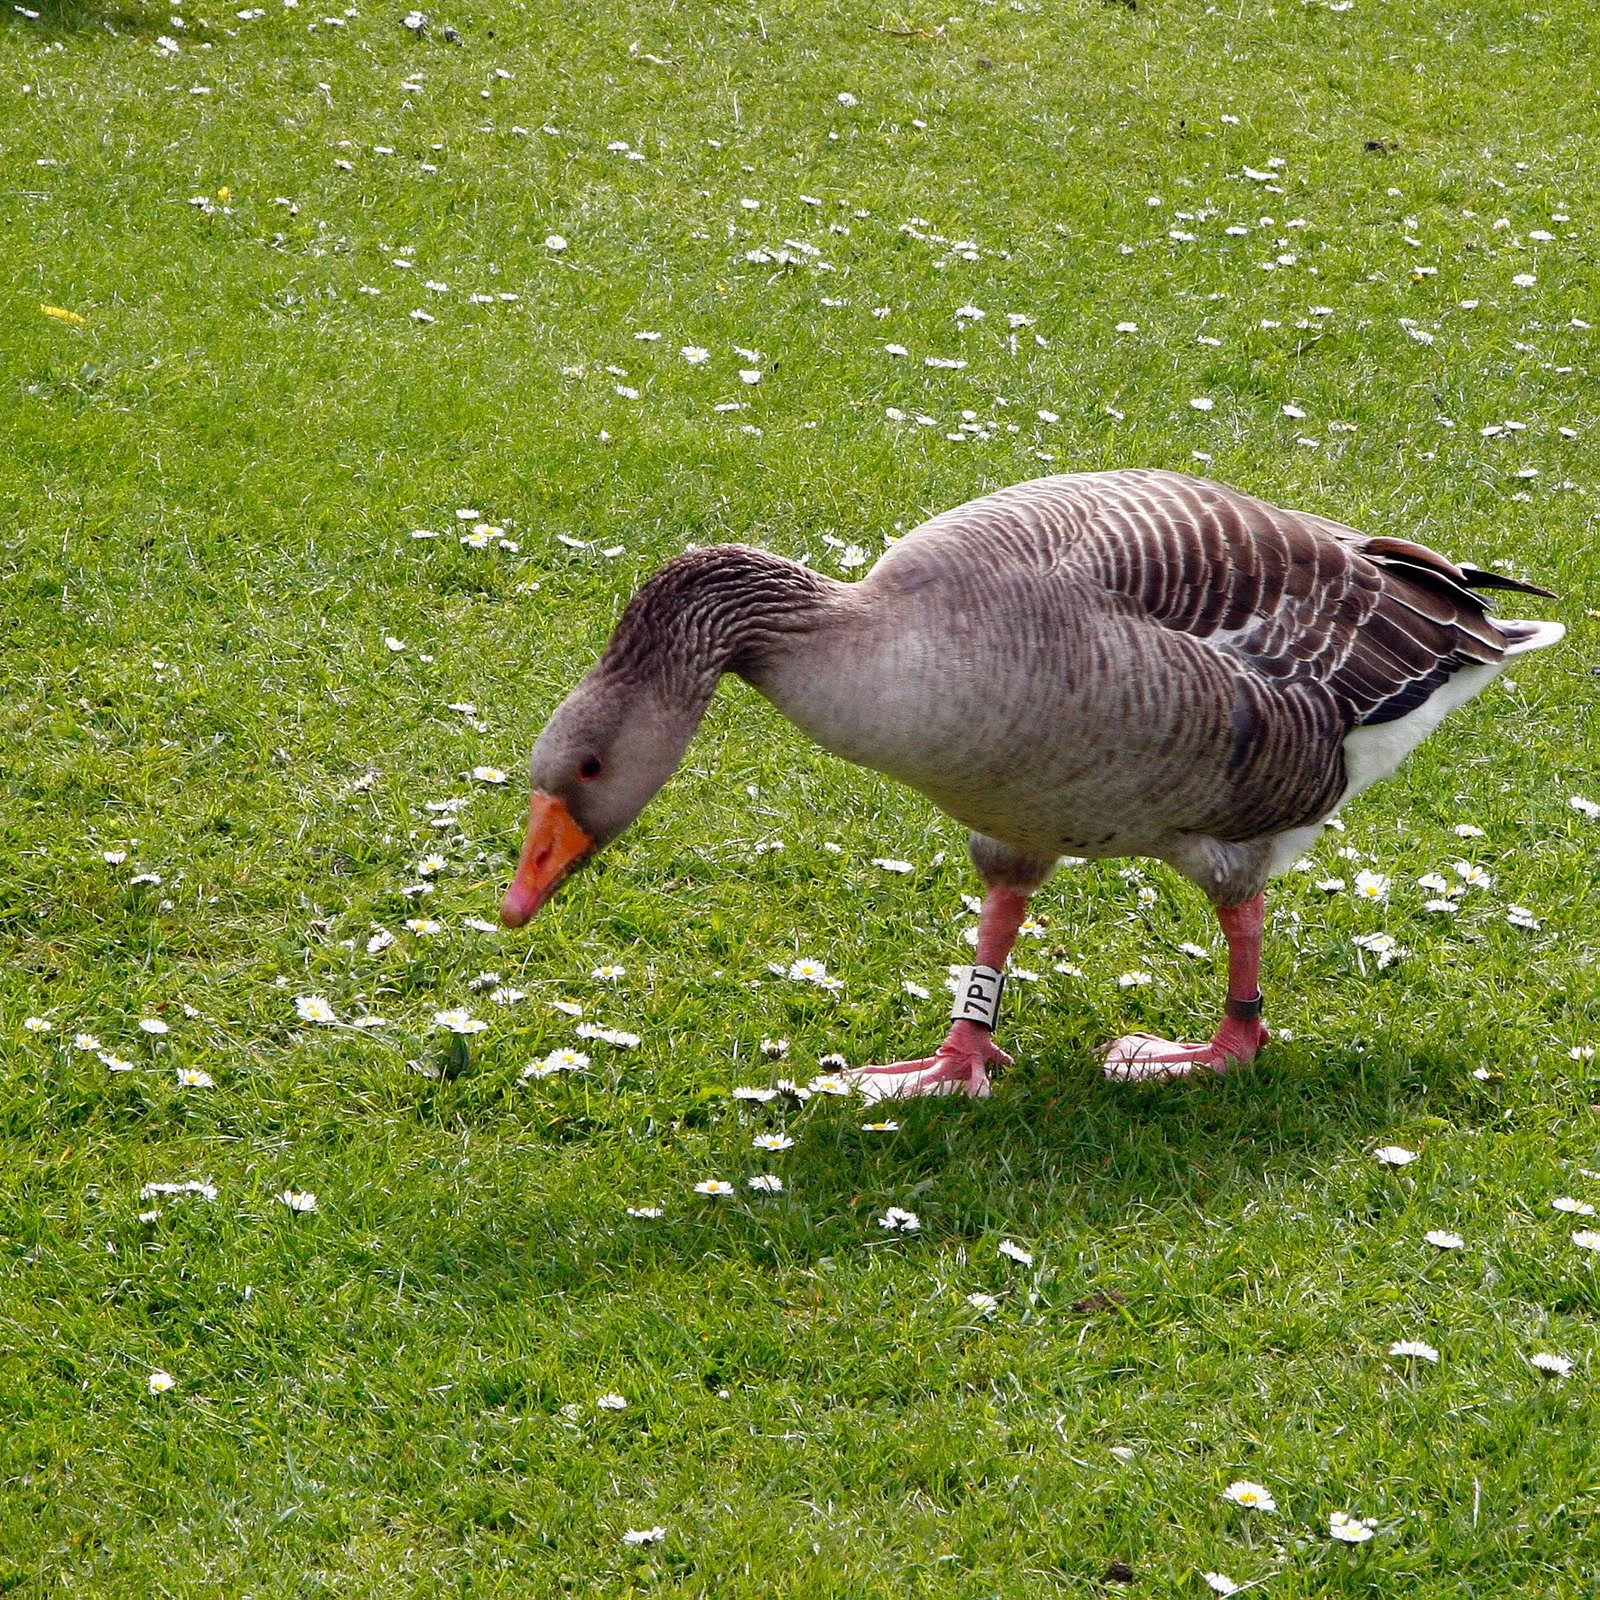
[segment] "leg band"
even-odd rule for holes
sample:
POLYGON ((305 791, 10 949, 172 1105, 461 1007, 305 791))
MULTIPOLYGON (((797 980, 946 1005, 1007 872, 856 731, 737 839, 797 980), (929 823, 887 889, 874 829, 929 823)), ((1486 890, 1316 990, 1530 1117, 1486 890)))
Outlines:
POLYGON ((1251 1000, 1239 1000, 1230 996, 1226 1001, 1225 1012, 1228 1017, 1240 1021, 1255 1021, 1261 1018, 1263 1010, 1263 998, 1259 995, 1251 1000))
POLYGON ((969 1021, 992 1030, 997 1020, 1005 981, 1003 973, 991 967, 976 965, 956 968, 954 979, 954 1002, 951 1021, 969 1021))

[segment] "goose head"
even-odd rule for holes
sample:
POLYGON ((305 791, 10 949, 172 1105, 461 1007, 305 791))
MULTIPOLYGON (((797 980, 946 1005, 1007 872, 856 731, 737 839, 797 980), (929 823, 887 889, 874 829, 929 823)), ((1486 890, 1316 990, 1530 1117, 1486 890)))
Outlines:
POLYGON ((635 819, 676 768, 700 718, 701 709, 672 706, 654 687, 631 684, 601 665, 596 667, 556 710, 534 744, 530 759, 530 814, 516 872, 499 909, 505 927, 522 927, 550 897, 562 879, 623 832, 635 819))

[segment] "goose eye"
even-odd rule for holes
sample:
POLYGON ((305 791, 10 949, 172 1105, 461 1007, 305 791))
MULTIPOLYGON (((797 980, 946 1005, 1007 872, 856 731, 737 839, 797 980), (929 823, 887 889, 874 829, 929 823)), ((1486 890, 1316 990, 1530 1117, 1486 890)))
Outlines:
POLYGON ((591 780, 597 777, 602 769, 602 762, 598 757, 592 756, 585 759, 579 767, 579 774, 582 779, 591 780))

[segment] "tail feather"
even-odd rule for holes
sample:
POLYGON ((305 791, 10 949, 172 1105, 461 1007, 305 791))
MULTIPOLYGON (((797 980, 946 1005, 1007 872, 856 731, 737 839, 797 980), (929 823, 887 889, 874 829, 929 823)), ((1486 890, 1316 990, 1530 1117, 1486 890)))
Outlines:
POLYGON ((1505 656, 1511 657, 1555 645, 1564 637, 1567 628, 1560 623, 1494 617, 1494 625, 1507 637, 1505 656))

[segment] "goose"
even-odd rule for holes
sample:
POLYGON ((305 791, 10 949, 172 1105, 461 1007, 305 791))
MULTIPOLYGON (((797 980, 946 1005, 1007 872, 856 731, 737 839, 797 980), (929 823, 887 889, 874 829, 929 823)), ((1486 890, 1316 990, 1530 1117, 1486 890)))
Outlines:
POLYGON ((531 751, 529 825, 500 917, 509 928, 524 925, 570 871, 624 832, 676 769, 723 673, 734 672, 826 750, 914 788, 971 831, 970 857, 985 887, 973 966, 960 969, 949 1035, 931 1056, 854 1070, 867 1100, 938 1094, 988 1095, 991 1069, 1011 1062, 992 1040, 1005 966, 1031 897, 1064 858, 1150 857, 1167 863, 1209 896, 1228 945, 1224 1015, 1209 1041, 1189 1043, 1130 1033, 1104 1047, 1104 1072, 1129 1082, 1248 1064, 1268 1040, 1259 983, 1267 881, 1297 859, 1339 807, 1392 772, 1444 717, 1483 689, 1512 657, 1559 642, 1562 624, 1495 617, 1477 590, 1504 590, 1555 598, 1549 589, 1452 561, 1406 538, 1366 535, 1318 515, 1283 509, 1217 482, 1164 470, 1128 469, 1053 476, 1012 485, 932 517, 892 545, 861 582, 844 583, 771 553, 735 544, 692 550, 663 565, 632 597, 599 660, 552 714, 531 751))

